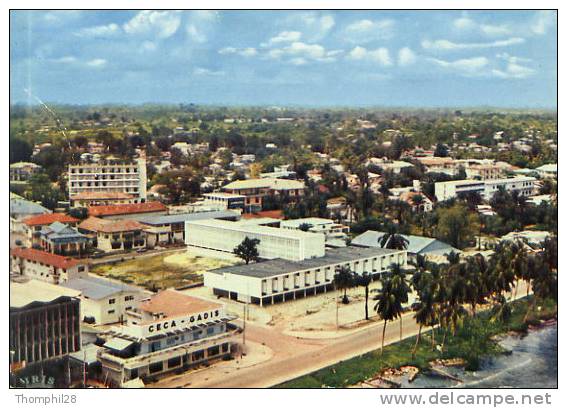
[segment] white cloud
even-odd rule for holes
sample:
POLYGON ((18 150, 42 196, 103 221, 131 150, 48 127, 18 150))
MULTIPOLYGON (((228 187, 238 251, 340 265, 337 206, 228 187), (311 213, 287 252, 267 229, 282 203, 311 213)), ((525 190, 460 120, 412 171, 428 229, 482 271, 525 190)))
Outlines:
POLYGON ((415 54, 410 48, 407 47, 401 48, 398 53, 398 65, 403 66, 407 66, 411 65, 415 62, 417 58, 415 54))
POLYGON ((144 41, 141 46, 143 51, 154 51, 157 49, 157 45, 156 42, 148 41, 144 41))
POLYGON ((188 15, 187 24, 185 29, 188 36, 194 41, 198 43, 203 43, 207 41, 212 27, 218 21, 218 12, 202 10, 200 11, 191 11, 188 15))
POLYGON ((76 57, 72 56, 63 56, 63 57, 52 59, 51 60, 52 62, 57 63, 61 63, 66 64, 73 63, 77 61, 76 57))
POLYGON ((390 38, 392 37, 395 24, 393 20, 389 19, 375 21, 367 19, 363 19, 354 22, 346 26, 344 30, 344 37, 352 42, 361 43, 390 38))
POLYGON ((284 42, 295 42, 300 40, 302 35, 302 33, 298 31, 283 31, 278 34, 270 39, 267 44, 268 45, 276 44, 284 42))
POLYGON ((202 76, 224 76, 226 72, 222 71, 216 71, 201 67, 196 67, 193 71, 194 76, 195 75, 202 76))
POLYGON ((531 30, 534 34, 538 35, 542 35, 546 33, 549 28, 556 25, 556 14, 552 11, 546 10, 537 12, 533 19, 531 26, 531 30))
POLYGON ((291 13, 284 21, 284 25, 293 25, 296 29, 298 24, 301 26, 302 38, 306 38, 310 41, 318 41, 327 36, 328 33, 332 30, 335 25, 335 21, 333 16, 329 14, 323 14, 319 12, 301 12, 299 13, 291 13))
POLYGON ((466 76, 475 76, 483 74, 483 69, 488 67, 490 61, 485 57, 471 57, 473 58, 468 58, 451 61, 449 61, 433 58, 428 59, 435 64, 439 66, 462 74, 466 76))
POLYGON ((453 21, 453 25, 456 29, 461 30, 470 30, 474 28, 475 28, 476 24, 471 18, 464 16, 461 17, 453 21))
POLYGON ((224 47, 217 52, 222 55, 234 54, 246 57, 252 57, 257 55, 258 53, 257 49, 252 47, 243 48, 241 49, 233 47, 224 47))
POLYGON ((271 49, 264 56, 271 59, 286 59, 293 64, 298 65, 303 65, 311 61, 324 62, 331 62, 335 61, 337 56, 343 51, 341 50, 334 50, 328 51, 322 46, 318 44, 309 44, 301 42, 292 42, 289 46, 271 49))
POLYGON ((479 43, 456 43, 449 40, 443 39, 431 41, 429 40, 424 40, 421 44, 424 49, 433 50, 442 50, 447 51, 454 50, 477 49, 504 47, 525 43, 525 38, 515 37, 504 40, 500 40, 491 42, 479 43))
POLYGON ((120 33, 120 27, 114 23, 110 24, 84 28, 75 33, 77 36, 84 37, 107 37, 115 35, 120 33))
POLYGON ((497 57, 506 61, 506 66, 502 69, 493 69, 492 72, 495 76, 507 79, 522 79, 531 76, 536 73, 536 70, 526 66, 519 64, 522 63, 528 63, 532 61, 531 59, 514 56, 505 53, 503 54, 498 54, 497 57))
POLYGON ((55 11, 50 11, 43 14, 43 20, 48 23, 52 24, 59 23, 76 19, 80 17, 82 11, 76 10, 57 10, 55 11))
POLYGON ((453 21, 453 27, 459 31, 469 31, 467 32, 475 31, 490 37, 494 37, 510 35, 514 32, 507 24, 502 24, 498 25, 479 23, 469 17, 465 13, 461 17, 453 21))
POLYGON ((179 12, 173 11, 153 11, 145 10, 140 12, 126 23, 122 26, 125 32, 132 35, 145 35, 155 37, 162 39, 168 38, 176 33, 181 23, 181 17, 179 12))
POLYGON ((504 36, 512 34, 512 30, 509 26, 505 25, 498 25, 482 24, 478 27, 482 32, 488 36, 504 36))
POLYGON ((105 59, 100 58, 96 58, 88 61, 86 63, 87 66, 95 68, 101 68, 105 66, 106 66, 107 62, 105 59))
POLYGON ((392 60, 389 53, 388 49, 383 47, 373 50, 368 50, 365 48, 360 46, 356 46, 349 52, 348 57, 353 60, 364 60, 376 62, 384 66, 388 66, 392 65, 392 60))

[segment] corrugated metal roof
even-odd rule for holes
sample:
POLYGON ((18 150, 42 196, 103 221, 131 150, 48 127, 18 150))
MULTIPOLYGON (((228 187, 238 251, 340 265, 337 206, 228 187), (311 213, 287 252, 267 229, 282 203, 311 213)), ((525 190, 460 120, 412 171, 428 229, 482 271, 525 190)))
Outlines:
POLYGON ((83 296, 96 300, 102 299, 111 295, 126 291, 131 292, 141 292, 139 288, 129 285, 91 276, 84 278, 73 279, 63 283, 60 285, 62 286, 80 291, 83 296))
MULTIPOLYGON (((411 235, 405 235, 401 234, 404 238, 408 240, 408 245, 407 249, 408 253, 417 254, 424 254, 431 252, 427 250, 427 248, 434 243, 441 244, 441 248, 436 248, 431 251, 438 254, 441 253, 460 252, 459 250, 434 238, 411 235)), ((358 236, 352 240, 352 244, 367 247, 380 247, 379 241, 385 233, 383 232, 369 230, 358 236)))

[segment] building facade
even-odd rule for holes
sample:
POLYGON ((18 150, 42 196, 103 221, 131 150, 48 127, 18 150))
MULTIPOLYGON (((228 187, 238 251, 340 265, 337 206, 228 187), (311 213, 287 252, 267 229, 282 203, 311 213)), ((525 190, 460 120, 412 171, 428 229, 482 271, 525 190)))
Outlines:
POLYGON ((438 200, 441 201, 456 197, 463 193, 475 192, 481 195, 484 199, 489 200, 501 188, 509 192, 517 191, 519 195, 528 197, 536 193, 535 177, 515 177, 511 178, 484 180, 460 180, 435 183, 435 194, 438 200))
POLYGON ((102 365, 103 373, 113 384, 120 386, 126 382, 134 379, 160 375, 178 369, 184 369, 231 354, 235 348, 234 339, 237 329, 228 322, 234 318, 227 315, 223 305, 191 296, 172 290, 166 290, 159 293, 129 312, 128 323, 101 335, 104 344, 98 358, 102 365))
POLYGON ((291 260, 300 260, 324 256, 325 252, 325 236, 321 234, 310 233, 296 230, 289 230, 253 224, 220 220, 203 220, 199 221, 190 221, 186 222, 185 240, 187 245, 224 252, 232 253, 234 248, 240 244, 246 237, 259 240, 258 249, 260 258, 270 259, 279 258, 291 260))
POLYGON ((95 161, 83 161, 77 164, 70 164, 68 170, 68 186, 69 196, 72 197, 85 192, 116 192, 125 193, 134 196, 140 201, 145 201, 146 197, 146 186, 147 182, 146 169, 146 162, 145 158, 141 157, 136 160, 131 162, 109 158, 105 160, 95 161))
POLYGON ((55 284, 59 284, 74 279, 88 276, 89 265, 87 260, 83 259, 70 258, 49 253, 44 251, 28 248, 18 248, 10 249, 11 267, 10 273, 14 275, 21 275, 38 280, 55 284))
POLYGON ((46 363, 66 356, 81 349, 80 315, 80 301, 77 296, 78 292, 34 280, 23 283, 11 282, 10 287, 10 314, 9 341, 11 365, 27 365, 37 363, 46 363))
POLYGON ((262 306, 280 302, 288 301, 330 291, 335 289, 333 282, 337 268, 343 266, 349 267, 353 272, 359 275, 365 272, 377 278, 383 273, 387 271, 392 264, 399 264, 404 267, 407 263, 407 252, 380 248, 366 248, 347 247, 328 250, 324 257, 295 262, 278 259, 246 265, 232 266, 204 272, 204 285, 213 290, 214 294, 235 300, 257 304, 262 306))
POLYGON ((298 199, 304 195, 305 186, 303 182, 295 180, 291 180, 274 178, 261 178, 259 179, 238 180, 223 186, 222 190, 229 193, 245 196, 245 212, 251 212, 260 211, 262 207, 263 198, 269 195, 274 195, 291 199, 298 199))
POLYGON ((18 162, 10 165, 9 171, 10 173, 10 182, 20 183, 23 182, 27 182, 33 175, 38 174, 42 167, 34 163, 28 162, 18 162))
POLYGON ((134 250, 146 247, 146 226, 134 220, 120 220, 102 219, 94 217, 89 217, 78 225, 79 230, 87 235, 91 238, 93 247, 105 252, 112 252, 134 250))
POLYGON ((103 325, 127 321, 127 312, 137 306, 138 303, 149 296, 136 287, 111 281, 103 278, 92 276, 82 276, 84 277, 69 280, 61 285, 65 287, 80 292, 79 298, 81 299, 81 313, 82 319, 86 319, 90 324, 103 325))

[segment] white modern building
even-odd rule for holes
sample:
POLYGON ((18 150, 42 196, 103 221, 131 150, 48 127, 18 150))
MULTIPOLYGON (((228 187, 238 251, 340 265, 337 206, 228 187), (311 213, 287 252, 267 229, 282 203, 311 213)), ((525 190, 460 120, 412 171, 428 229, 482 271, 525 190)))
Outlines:
POLYGON ((127 317, 126 313, 138 305, 138 303, 149 296, 136 287, 98 277, 90 276, 85 276, 80 278, 69 280, 61 285, 80 292, 79 298, 81 299, 81 317, 94 324, 101 325, 127 321, 127 317))
POLYGON ((296 261, 325 256, 325 235, 300 231, 269 227, 245 222, 237 222, 213 219, 208 220, 189 221, 185 222, 185 243, 190 246, 232 253, 234 248, 242 242, 246 237, 259 240, 258 251, 261 258, 270 259, 279 258, 296 261))
POLYGON ((99 192, 114 193, 118 192, 132 195, 140 201, 144 201, 147 195, 146 190, 147 179, 146 172, 146 161, 144 157, 140 157, 134 161, 126 161, 119 159, 109 158, 95 162, 91 161, 82 161, 77 164, 70 164, 68 170, 68 187, 70 199, 73 200, 74 196, 84 193, 99 192))
POLYGON ((458 195, 470 192, 476 192, 488 200, 501 188, 509 192, 516 191, 523 196, 530 196, 534 194, 536 189, 535 183, 536 179, 533 177, 515 177, 513 178, 507 178, 487 180, 460 180, 435 183, 435 194, 438 200, 441 201, 457 197, 458 195))
POLYGON ((369 273, 376 279, 393 264, 399 264, 404 267, 407 263, 407 251, 378 248, 362 248, 350 247, 330 249, 324 257, 295 262, 278 259, 246 265, 232 266, 204 272, 204 285, 213 290, 214 294, 235 300, 257 304, 262 306, 285 301, 293 300, 334 290, 334 277, 338 267, 347 266, 356 274, 369 273))
POLYGON ((348 237, 349 227, 335 222, 330 219, 315 217, 307 217, 309 218, 304 218, 280 221, 280 229, 300 230, 305 227, 307 232, 324 234, 328 245, 335 246, 346 246, 346 240, 348 237))

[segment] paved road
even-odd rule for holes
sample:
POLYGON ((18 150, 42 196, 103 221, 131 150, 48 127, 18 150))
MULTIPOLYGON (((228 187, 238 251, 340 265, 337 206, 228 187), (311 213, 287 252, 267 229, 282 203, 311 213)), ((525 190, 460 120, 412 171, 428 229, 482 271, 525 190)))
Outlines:
MULTIPOLYGON (((383 322, 372 323, 366 328, 345 336, 333 339, 305 339, 293 337, 283 334, 274 328, 257 325, 247 322, 246 338, 257 343, 264 344, 272 350, 275 355, 270 360, 213 378, 206 370, 191 373, 153 385, 159 387, 173 387, 186 386, 190 381, 190 387, 199 388, 267 388, 304 375, 328 366, 363 354, 378 349, 381 344, 383 322)), ((415 336, 418 331, 418 326, 413 318, 413 313, 407 313, 402 318, 403 338, 415 336)), ((394 343, 400 340, 399 321, 395 321, 387 325, 385 336, 385 345, 394 343)), ((521 282, 518 289, 518 298, 525 296, 525 283, 521 282)))
MULTIPOLYGON (((380 347, 383 324, 379 321, 368 328, 337 339, 300 339, 281 334, 271 329, 247 323, 247 333, 246 338, 258 343, 263 343, 274 351, 274 357, 268 361, 214 378, 209 378, 210 374, 205 371, 189 373, 191 386, 197 388, 203 387, 212 388, 266 388, 309 373, 330 365, 376 349, 380 347)), ((411 314, 403 316, 403 337, 409 337, 415 335, 418 329, 411 314)), ((399 340, 399 322, 387 325, 385 344, 389 344, 399 340)), ((178 387, 188 383, 188 379, 184 376, 155 386, 178 387)))

